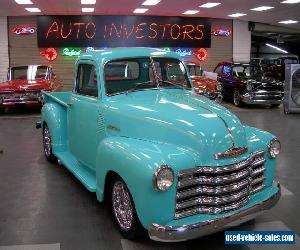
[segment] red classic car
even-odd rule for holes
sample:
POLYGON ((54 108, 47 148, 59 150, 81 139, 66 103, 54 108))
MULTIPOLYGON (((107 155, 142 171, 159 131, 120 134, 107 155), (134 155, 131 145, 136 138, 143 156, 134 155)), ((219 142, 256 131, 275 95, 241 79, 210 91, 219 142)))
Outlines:
POLYGON ((42 101, 43 97, 41 92, 42 90, 49 91, 59 91, 62 87, 60 80, 58 80, 53 72, 52 67, 48 66, 40 65, 30 65, 28 66, 24 66, 12 67, 8 69, 7 77, 7 81, 0 83, 0 110, 4 110, 5 107, 12 107, 18 105, 23 105, 34 106, 38 107, 42 106, 42 101))
POLYGON ((197 93, 202 94, 210 99, 218 101, 222 100, 221 92, 222 88, 221 84, 219 84, 217 80, 216 81, 217 76, 213 77, 212 73, 206 72, 202 70, 201 65, 191 62, 187 62, 186 64, 188 68, 194 87, 197 93), (211 76, 208 75, 211 74, 211 76))

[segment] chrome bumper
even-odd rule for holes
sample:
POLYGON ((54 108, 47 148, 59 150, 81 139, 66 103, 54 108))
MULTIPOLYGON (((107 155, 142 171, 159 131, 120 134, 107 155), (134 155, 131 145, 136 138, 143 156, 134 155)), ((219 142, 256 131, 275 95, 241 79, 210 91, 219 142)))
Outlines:
POLYGON ((5 106, 10 106, 22 104, 27 105, 42 104, 42 102, 41 98, 14 98, 12 99, 4 99, 0 100, 0 105, 5 106))
POLYGON ((278 191, 274 195, 263 201, 251 207, 229 216, 214 220, 205 221, 193 224, 180 226, 163 226, 156 224, 152 224, 149 229, 148 233, 150 238, 155 241, 172 242, 176 242, 189 240, 211 234, 232 227, 237 226, 252 219, 256 217, 263 212, 273 207, 278 201, 281 195, 280 186, 278 183, 278 191))
POLYGON ((253 92, 250 93, 246 93, 241 96, 243 102, 247 104, 281 104, 283 101, 283 92, 279 91, 265 91, 262 90, 253 92))

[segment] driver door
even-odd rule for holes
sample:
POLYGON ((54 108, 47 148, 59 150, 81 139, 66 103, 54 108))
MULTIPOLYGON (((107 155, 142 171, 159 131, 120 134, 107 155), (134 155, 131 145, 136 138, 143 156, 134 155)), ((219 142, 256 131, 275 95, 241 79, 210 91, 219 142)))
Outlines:
POLYGON ((69 103, 68 117, 69 147, 71 152, 75 157, 78 160, 87 167, 94 169, 96 164, 96 156, 99 136, 98 131, 98 123, 101 103, 99 97, 99 87, 97 75, 98 75, 97 68, 93 62, 87 61, 80 61, 77 67, 76 81, 75 88, 70 98, 69 103))

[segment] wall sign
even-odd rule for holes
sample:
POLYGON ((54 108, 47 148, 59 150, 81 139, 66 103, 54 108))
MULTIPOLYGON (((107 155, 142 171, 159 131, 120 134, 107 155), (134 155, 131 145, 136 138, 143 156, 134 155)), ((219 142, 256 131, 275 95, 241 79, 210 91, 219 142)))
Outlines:
POLYGON ((231 31, 232 30, 228 29, 217 28, 212 30, 212 35, 217 36, 223 36, 227 37, 230 36, 231 32, 231 31))
POLYGON ((174 47, 195 48, 200 47, 209 48, 211 45, 211 24, 209 19, 199 18, 175 17, 131 16, 38 16, 37 24, 38 44, 39 47, 117 47, 121 46, 124 47, 138 46, 151 47, 174 47))
POLYGON ((34 34, 36 31, 36 27, 24 26, 19 26, 14 28, 13 28, 12 32, 17 35, 27 35, 34 34))
POLYGON ((48 61, 53 61, 57 58, 58 54, 55 48, 48 48, 40 52, 40 55, 44 56, 48 61))
POLYGON ((61 55, 66 56, 72 57, 75 56, 79 56, 81 54, 82 50, 83 49, 77 48, 63 48, 61 51, 61 55))
POLYGON ((207 56, 207 50, 203 48, 201 48, 196 51, 192 53, 196 56, 197 60, 198 58, 201 62, 202 61, 206 60, 207 56))

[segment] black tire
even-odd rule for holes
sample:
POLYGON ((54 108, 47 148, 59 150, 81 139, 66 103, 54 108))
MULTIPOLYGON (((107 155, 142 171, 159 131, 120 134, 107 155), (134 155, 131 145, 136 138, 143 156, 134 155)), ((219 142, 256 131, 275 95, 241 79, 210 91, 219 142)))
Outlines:
POLYGON ((122 179, 122 178, 116 175, 112 177, 110 184, 109 192, 109 196, 111 211, 113 215, 116 224, 119 230, 123 237, 130 240, 137 239, 145 235, 145 230, 141 224, 137 214, 133 200, 129 190, 126 184, 122 179), (121 209, 126 212, 125 219, 119 217, 121 216, 116 210, 121 209), (117 192, 121 190, 123 197, 118 196, 118 194, 117 192), (121 199, 124 198, 125 200, 117 200, 118 197, 121 199), (125 223, 124 221, 129 222, 125 223), (127 198, 125 197, 127 194, 127 198))
POLYGON ((0 115, 5 114, 5 109, 1 107, 0 108, 0 115))
POLYGON ((289 114, 289 110, 286 108, 284 108, 284 114, 287 114, 285 115, 289 114))
POLYGON ((278 108, 280 105, 281 104, 271 104, 271 108, 278 108))
POLYGON ((57 159, 55 155, 53 155, 52 151, 52 147, 51 136, 50 131, 46 123, 43 127, 43 147, 45 156, 48 161, 52 163, 57 163, 57 159))
POLYGON ((237 90, 235 90, 233 96, 233 101, 234 105, 238 107, 242 106, 241 96, 239 91, 237 90))

